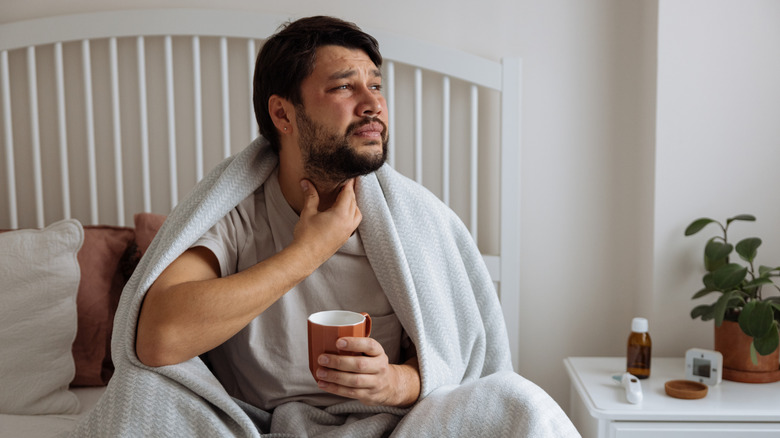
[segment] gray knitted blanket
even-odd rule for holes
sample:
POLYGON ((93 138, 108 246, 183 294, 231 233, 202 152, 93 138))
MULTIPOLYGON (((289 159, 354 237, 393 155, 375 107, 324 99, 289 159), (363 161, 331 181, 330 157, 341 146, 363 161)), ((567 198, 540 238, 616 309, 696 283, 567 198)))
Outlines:
POLYGON ((258 139, 243 151, 224 161, 206 176, 171 213, 126 286, 116 314, 112 343, 112 357, 117 370, 96 407, 80 421, 71 436, 119 437, 124 436, 187 437, 270 436, 494 436, 578 436, 565 414, 545 392, 511 370, 506 332, 496 292, 476 246, 459 218, 427 191, 386 166, 374 174, 360 178, 358 185, 358 204, 364 217, 359 228, 367 255, 381 285, 402 324, 417 347, 422 382, 421 399, 412 409, 369 407, 353 400, 323 409, 295 402, 279 406, 271 414, 231 398, 199 357, 177 365, 154 368, 147 367, 138 361, 134 348, 137 319, 145 293, 162 270, 232 208, 262 184, 278 162, 264 139, 258 139))

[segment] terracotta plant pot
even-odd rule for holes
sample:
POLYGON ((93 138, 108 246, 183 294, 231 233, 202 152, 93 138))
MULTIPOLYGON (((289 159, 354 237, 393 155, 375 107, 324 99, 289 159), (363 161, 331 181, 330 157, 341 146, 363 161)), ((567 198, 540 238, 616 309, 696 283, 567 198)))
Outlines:
POLYGON ((728 321, 723 321, 720 327, 715 326, 715 350, 720 352, 723 356, 723 379, 749 383, 763 383, 780 381, 780 349, 776 349, 773 353, 765 356, 757 355, 758 363, 753 365, 750 355, 750 346, 752 339, 744 333, 736 322, 728 321))

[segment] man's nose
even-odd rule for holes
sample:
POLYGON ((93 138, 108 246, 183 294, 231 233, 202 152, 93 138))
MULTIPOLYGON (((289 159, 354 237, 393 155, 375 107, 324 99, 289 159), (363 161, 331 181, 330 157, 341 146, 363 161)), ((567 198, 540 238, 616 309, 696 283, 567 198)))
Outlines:
POLYGON ((357 115, 362 117, 367 116, 375 116, 380 114, 383 109, 383 96, 374 90, 364 87, 360 94, 360 101, 357 108, 357 115))

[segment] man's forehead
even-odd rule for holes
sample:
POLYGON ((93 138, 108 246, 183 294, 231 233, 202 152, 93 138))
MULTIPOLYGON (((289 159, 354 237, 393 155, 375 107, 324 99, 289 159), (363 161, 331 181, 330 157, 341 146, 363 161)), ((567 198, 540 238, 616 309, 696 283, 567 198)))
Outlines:
MULTIPOLYGON (((345 68, 347 69, 338 70, 331 73, 326 79, 333 80, 344 79, 352 77, 358 74, 358 70, 353 68, 345 68)), ((369 74, 373 77, 382 77, 381 71, 374 67, 369 70, 369 74)))
POLYGON ((350 77, 358 74, 359 70, 367 70, 368 74, 374 77, 382 77, 381 71, 363 50, 332 45, 320 46, 317 50, 313 72, 328 79, 341 79, 350 77))

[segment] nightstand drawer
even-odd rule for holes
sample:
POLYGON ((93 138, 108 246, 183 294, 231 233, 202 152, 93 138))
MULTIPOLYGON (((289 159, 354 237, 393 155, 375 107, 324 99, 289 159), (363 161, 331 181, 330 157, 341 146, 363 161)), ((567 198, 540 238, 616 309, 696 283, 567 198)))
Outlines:
POLYGON ((656 438, 660 436, 667 438, 732 438, 736 437, 745 438, 775 438, 780 436, 780 425, 768 423, 674 423, 652 422, 614 422, 609 425, 607 437, 612 438, 656 438))

